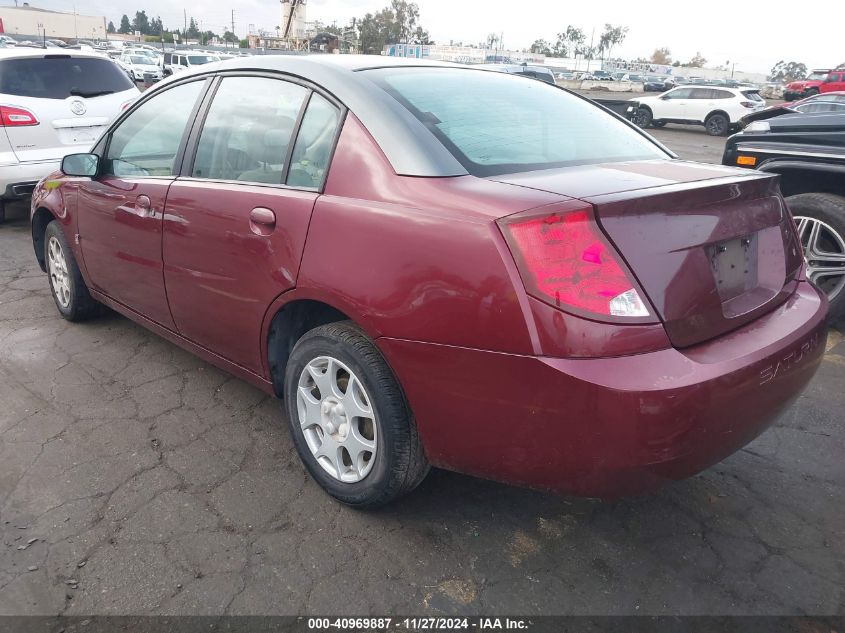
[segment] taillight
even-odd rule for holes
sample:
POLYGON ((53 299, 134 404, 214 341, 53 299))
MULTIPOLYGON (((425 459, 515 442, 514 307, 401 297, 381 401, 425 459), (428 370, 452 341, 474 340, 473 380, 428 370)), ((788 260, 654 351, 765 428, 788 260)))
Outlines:
POLYGON ((744 101, 739 104, 747 108, 752 108, 756 107, 756 103, 748 101, 744 101))
POLYGON ((38 125, 39 122, 33 113, 23 108, 12 106, 2 105, 0 108, 0 125, 7 127, 30 126, 38 125))
POLYGON ((512 216, 499 222, 517 262, 527 293, 561 308, 591 315, 617 317, 647 317, 651 314, 639 294, 631 277, 623 268, 616 254, 595 223, 590 210, 578 210, 570 212, 548 214, 541 216, 512 216))

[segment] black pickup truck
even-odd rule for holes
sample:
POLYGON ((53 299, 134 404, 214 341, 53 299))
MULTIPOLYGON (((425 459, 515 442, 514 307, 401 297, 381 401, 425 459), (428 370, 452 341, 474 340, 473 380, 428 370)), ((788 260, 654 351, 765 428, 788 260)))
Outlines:
POLYGON ((827 294, 831 304, 831 315, 834 321, 845 322, 845 113, 796 113, 788 110, 770 113, 771 117, 748 122, 742 130, 727 140, 722 162, 726 165, 742 167, 780 174, 780 186, 795 220, 804 246, 808 277, 827 294))

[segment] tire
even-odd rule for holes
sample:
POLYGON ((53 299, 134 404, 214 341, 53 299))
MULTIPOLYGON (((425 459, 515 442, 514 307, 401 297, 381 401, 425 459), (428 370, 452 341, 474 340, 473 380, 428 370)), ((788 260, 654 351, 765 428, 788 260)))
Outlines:
POLYGON ((835 324, 845 324, 845 265, 842 266, 842 274, 819 274, 816 269, 825 267, 825 254, 831 254, 845 256, 845 197, 827 193, 806 193, 788 197, 786 200, 799 228, 799 232, 805 251, 805 258, 808 263, 808 276, 820 289, 826 293, 830 302, 830 319, 835 324), (813 222, 818 223, 820 228, 813 248, 809 248, 813 222))
POLYGON ((783 97, 784 101, 789 102, 795 100, 795 95, 792 93, 788 93, 788 92, 783 94, 783 97))
POLYGON ((374 343, 351 321, 342 321, 321 326, 306 333, 293 348, 285 371, 284 402, 293 442, 308 472, 326 492, 340 502, 358 508, 373 508, 386 504, 416 488, 429 471, 412 413, 397 379, 374 343), (366 443, 374 449, 371 453, 361 447, 366 443), (369 412, 369 416, 352 416, 355 409, 358 414, 369 412))
POLYGON ((6 203, 4 200, 0 200, 0 224, 4 223, 6 218, 6 203))
POLYGON ((635 112, 632 118, 633 123, 642 129, 646 129, 649 128, 653 120, 653 116, 652 112, 648 107, 640 106, 635 112))
POLYGON ((53 220, 48 225, 45 232, 44 247, 45 263, 47 267, 50 289, 59 313, 66 319, 73 322, 86 320, 102 313, 104 307, 92 298, 82 277, 72 251, 67 242, 63 230, 57 221, 53 220))
POLYGON ((704 124, 708 135, 715 136, 724 136, 728 134, 730 127, 730 122, 727 116, 719 113, 715 113, 708 116, 704 124))
POLYGON ((819 89, 817 88, 811 88, 806 91, 805 96, 806 97, 814 96, 819 94, 819 89))
POLYGON ((667 122, 658 120, 657 121, 653 120, 651 124, 653 128, 654 127, 657 128, 661 128, 665 127, 666 123, 667 122))

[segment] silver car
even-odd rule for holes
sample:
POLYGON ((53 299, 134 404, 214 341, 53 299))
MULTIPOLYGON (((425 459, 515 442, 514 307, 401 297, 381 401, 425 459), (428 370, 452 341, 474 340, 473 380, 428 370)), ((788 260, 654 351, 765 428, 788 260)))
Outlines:
POLYGON ((57 169, 64 155, 87 151, 114 117, 139 95, 139 91, 123 70, 107 57, 81 51, 15 48, 0 50, 0 135, 0 222, 5 220, 5 201, 29 197, 38 180, 57 169))

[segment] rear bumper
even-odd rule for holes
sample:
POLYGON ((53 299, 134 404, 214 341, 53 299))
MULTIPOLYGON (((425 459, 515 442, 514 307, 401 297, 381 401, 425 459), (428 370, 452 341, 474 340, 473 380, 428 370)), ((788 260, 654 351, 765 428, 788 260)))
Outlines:
POLYGON ((801 282, 795 294, 777 310, 715 340, 686 349, 667 349, 645 354, 603 359, 565 359, 521 356, 390 339, 378 341, 406 391, 429 459, 438 466, 487 478, 585 496, 613 497, 647 491, 666 481, 688 477, 732 454, 760 434, 799 394, 817 370, 825 349, 827 301, 811 284, 801 282))
POLYGON ((2 198, 6 200, 26 198, 31 195, 34 187, 41 178, 57 170, 62 162, 58 159, 34 162, 23 162, 11 165, 0 166, 0 191, 2 191, 2 198))

